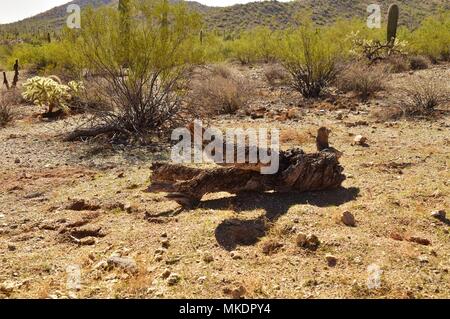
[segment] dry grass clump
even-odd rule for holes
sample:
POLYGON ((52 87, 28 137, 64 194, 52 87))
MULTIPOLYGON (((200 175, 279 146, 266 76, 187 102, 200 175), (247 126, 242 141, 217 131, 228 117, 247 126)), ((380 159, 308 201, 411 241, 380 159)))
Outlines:
POLYGON ((223 65, 218 65, 210 68, 200 73, 191 83, 191 90, 189 94, 188 101, 191 107, 204 114, 233 114, 238 110, 246 107, 249 101, 251 90, 250 82, 241 75, 232 71, 223 65))
POLYGON ((423 79, 410 82, 402 88, 401 107, 405 115, 411 116, 422 115, 429 115, 438 107, 450 101, 450 90, 441 83, 434 79, 423 79))
POLYGON ((13 106, 19 104, 20 102, 20 94, 14 90, 10 91, 0 92, 0 127, 5 127, 5 126, 13 121, 15 117, 15 113, 13 109, 13 106))
POLYGON ((363 62, 360 62, 348 65, 343 68, 336 80, 336 85, 342 92, 354 92, 358 94, 362 100, 366 100, 375 93, 384 89, 385 87, 385 82, 387 75, 386 68, 381 65, 376 65, 370 66, 363 62))
POLYGON ((394 55, 389 57, 388 57, 384 62, 388 68, 389 72, 392 73, 400 73, 405 72, 410 70, 410 64, 407 58, 403 56, 399 55, 394 55))
POLYGON ((413 70, 421 70, 426 69, 428 68, 430 63, 429 59, 423 56, 418 55, 416 56, 411 56, 409 59, 410 64, 410 68, 413 70))
POLYGON ((289 74, 281 65, 277 64, 272 64, 270 65, 265 67, 264 70, 264 74, 268 82, 271 86, 286 84, 289 82, 290 78, 289 74))

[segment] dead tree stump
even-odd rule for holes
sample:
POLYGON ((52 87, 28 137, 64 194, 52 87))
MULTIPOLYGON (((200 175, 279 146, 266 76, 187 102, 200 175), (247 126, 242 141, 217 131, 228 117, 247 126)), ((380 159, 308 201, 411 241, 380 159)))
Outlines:
POLYGON ((10 88, 9 83, 7 79, 6 72, 3 72, 3 83, 6 87, 8 91, 10 88))
POLYGON ((217 167, 209 169, 193 168, 179 164, 161 163, 155 163, 152 167, 152 184, 148 187, 148 192, 168 192, 166 197, 175 201, 186 208, 195 206, 206 193, 223 192, 236 193, 251 191, 262 192, 268 191, 285 192, 296 191, 300 192, 330 189, 339 187, 346 178, 342 173, 343 169, 340 165, 336 154, 332 152, 321 152, 306 154, 301 149, 292 149, 280 153, 280 168, 276 174, 264 175, 257 171, 241 169, 237 167, 217 167))

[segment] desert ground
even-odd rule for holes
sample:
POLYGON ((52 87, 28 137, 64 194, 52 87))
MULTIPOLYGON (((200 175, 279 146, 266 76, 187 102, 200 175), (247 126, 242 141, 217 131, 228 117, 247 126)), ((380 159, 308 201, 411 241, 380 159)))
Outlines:
POLYGON ((282 148, 299 147, 308 152, 315 152, 315 133, 320 126, 331 128, 330 141, 332 146, 344 153, 340 160, 347 178, 340 189, 318 192, 277 194, 272 192, 237 196, 226 193, 207 194, 197 209, 180 211, 177 204, 166 199, 164 195, 144 192, 151 181, 151 161, 168 159, 168 148, 164 145, 135 147, 98 141, 62 142, 61 135, 71 131, 82 119, 82 114, 51 121, 40 118, 45 109, 30 105, 17 105, 18 120, 0 131, 0 298, 346 298, 450 298, 450 220, 432 216, 433 211, 450 211, 450 120, 448 107, 431 118, 388 119, 384 117, 395 104, 395 88, 408 81, 431 77, 450 86, 450 64, 442 63, 421 71, 408 71, 391 75, 390 87, 367 102, 362 102, 350 94, 338 95, 331 93, 324 99, 307 103, 284 85, 272 86, 264 79, 262 65, 249 66, 229 65, 254 82, 252 104, 235 114, 217 116, 208 124, 220 127, 275 127, 280 129, 282 148), (316 235, 320 242, 316 251, 297 246, 299 233, 316 235), (356 218, 354 227, 347 226, 340 219, 346 210, 356 218), (367 146, 353 145, 356 134, 367 138, 367 146))

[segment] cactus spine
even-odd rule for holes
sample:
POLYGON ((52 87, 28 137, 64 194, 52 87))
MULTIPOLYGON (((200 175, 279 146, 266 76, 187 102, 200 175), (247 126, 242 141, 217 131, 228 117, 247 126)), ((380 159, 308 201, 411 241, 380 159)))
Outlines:
POLYGON ((387 36, 387 43, 392 45, 394 43, 396 36, 398 23, 399 13, 399 8, 397 4, 391 4, 388 10, 388 15, 387 36))

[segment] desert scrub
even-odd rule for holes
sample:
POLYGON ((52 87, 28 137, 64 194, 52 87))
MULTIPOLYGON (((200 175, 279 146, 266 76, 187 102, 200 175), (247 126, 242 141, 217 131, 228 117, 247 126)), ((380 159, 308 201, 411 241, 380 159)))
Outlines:
POLYGON ((23 91, 22 95, 24 99, 39 106, 48 106, 48 112, 51 113, 55 108, 59 108, 67 114, 70 110, 69 103, 77 96, 83 88, 82 82, 72 81, 65 85, 61 84, 53 78, 49 78, 36 76, 27 80, 23 85, 23 91))
POLYGON ((128 1, 125 12, 107 6, 95 11, 86 9, 84 23, 78 40, 80 52, 90 74, 96 74, 95 79, 90 82, 102 101, 106 101, 107 105, 103 108, 87 109, 89 117, 88 123, 65 138, 69 140, 75 140, 81 137, 88 137, 102 134, 126 141, 142 143, 150 142, 157 138, 168 138, 170 131, 188 121, 192 113, 183 102, 189 77, 194 65, 202 58, 198 37, 201 25, 199 15, 191 12, 182 4, 171 5, 164 1, 149 1, 128 1))
POLYGON ((269 84, 273 86, 277 85, 288 84, 290 80, 290 76, 288 72, 281 65, 277 64, 271 64, 269 65, 264 67, 264 75, 269 84))
POLYGON ((10 123, 14 121, 16 114, 14 111, 13 107, 20 103, 20 96, 16 90, 6 91, 0 92, 0 128, 4 127, 10 123))
POLYGON ((412 70, 421 70, 426 69, 429 67, 429 63, 430 63, 429 59, 423 56, 417 55, 418 56, 413 56, 409 57, 409 61, 410 67, 412 70))
POLYGON ((336 79, 336 84, 337 88, 344 92, 349 92, 351 91, 355 93, 364 101, 366 100, 375 93, 384 89, 387 75, 386 68, 381 65, 369 65, 363 61, 361 61, 354 63, 342 66, 339 74, 336 79))
POLYGON ((216 65, 203 70, 196 76, 191 83, 191 89, 189 95, 189 104, 193 106, 199 112, 204 115, 215 114, 230 114, 234 113, 238 110, 246 107, 250 97, 250 84, 242 75, 231 71, 230 69, 223 65, 216 65))
POLYGON ((291 86, 298 91, 306 98, 316 98, 320 96, 323 90, 334 80, 336 73, 336 64, 340 55, 340 51, 334 40, 328 38, 326 32, 322 29, 315 27, 312 22, 308 20, 303 22, 301 26, 297 29, 286 31, 280 45, 279 56, 282 64, 292 76, 291 86))
POLYGON ((400 98, 401 104, 400 106, 406 116, 414 116, 429 115, 438 107, 450 102, 450 89, 440 82, 435 79, 423 79, 410 82, 402 88, 402 97, 400 98))

